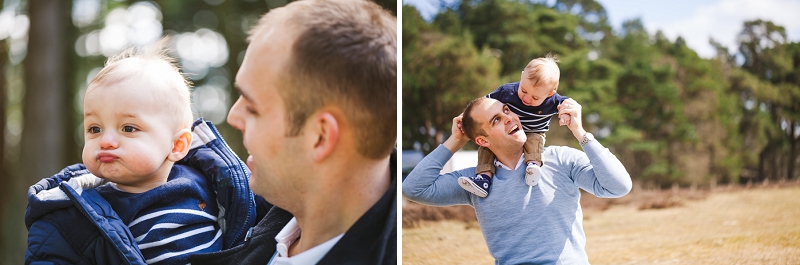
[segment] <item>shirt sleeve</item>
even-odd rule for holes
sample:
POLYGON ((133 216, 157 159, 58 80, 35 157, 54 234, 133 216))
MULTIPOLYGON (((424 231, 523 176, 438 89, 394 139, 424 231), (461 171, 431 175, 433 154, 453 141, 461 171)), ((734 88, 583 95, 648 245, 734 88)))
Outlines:
POLYGON ((598 197, 605 198, 617 198, 628 194, 632 187, 632 182, 630 176, 621 162, 610 151, 595 140, 590 142, 583 146, 584 152, 571 148, 564 154, 572 165, 570 175, 577 186, 598 197))
POLYGON ((555 105, 560 105, 565 100, 570 98, 561 95, 557 93, 556 93, 551 97, 558 103, 555 105))
POLYGON ((443 174, 439 174, 447 161, 452 157, 453 153, 443 145, 439 145, 436 149, 425 157, 420 162, 409 174, 402 184, 402 191, 404 196, 410 200, 428 205, 441 206, 459 205, 471 203, 471 194, 462 188, 457 182, 459 177, 474 175, 475 168, 470 168, 443 174))
POLYGON ((499 101, 504 102, 504 99, 505 95, 509 92, 504 89, 505 85, 502 86, 498 87, 496 90, 486 95, 487 98, 490 98, 495 99, 499 101))

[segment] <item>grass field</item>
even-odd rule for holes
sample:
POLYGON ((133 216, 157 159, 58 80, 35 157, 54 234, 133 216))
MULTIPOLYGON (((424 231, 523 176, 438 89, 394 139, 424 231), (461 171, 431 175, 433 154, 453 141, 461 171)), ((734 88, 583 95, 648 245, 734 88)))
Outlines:
MULTIPOLYGON (((642 204, 628 202, 601 210, 586 209, 584 223, 587 240, 586 250, 591 264, 800 264, 800 186, 795 185, 790 187, 773 187, 708 193, 701 199, 684 200, 670 199, 664 201, 679 201, 670 208, 640 210, 642 204)), ((402 249, 403 264, 492 264, 493 260, 488 251, 476 221, 449 221, 421 222, 411 227, 404 227, 402 249)))

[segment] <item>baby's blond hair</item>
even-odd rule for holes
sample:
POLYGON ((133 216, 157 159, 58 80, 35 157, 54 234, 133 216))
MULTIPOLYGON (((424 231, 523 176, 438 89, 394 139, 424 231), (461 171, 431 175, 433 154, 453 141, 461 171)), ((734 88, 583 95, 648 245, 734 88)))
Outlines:
POLYGON ((144 46, 140 48, 130 47, 118 54, 109 58, 105 66, 92 80, 89 84, 87 91, 97 86, 108 86, 133 79, 167 90, 169 98, 164 101, 170 111, 164 114, 175 116, 175 121, 183 128, 191 126, 193 119, 191 107, 191 82, 181 73, 176 59, 167 54, 169 38, 165 37, 153 43, 144 46))
POLYGON ((553 91, 557 90, 559 84, 560 74, 560 70, 557 63, 560 62, 556 56, 549 52, 545 57, 533 59, 525 68, 523 76, 531 81, 532 86, 548 85, 553 87, 553 91))

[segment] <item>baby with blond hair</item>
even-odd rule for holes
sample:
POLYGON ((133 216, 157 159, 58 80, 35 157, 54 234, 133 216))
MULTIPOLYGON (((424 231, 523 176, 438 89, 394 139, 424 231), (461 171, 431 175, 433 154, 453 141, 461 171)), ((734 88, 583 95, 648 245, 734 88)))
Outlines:
POLYGON ((26 224, 29 229, 29 245, 25 264, 41 260, 80 264, 86 262, 94 264, 187 264, 189 254, 211 252, 240 243, 246 229, 252 226, 252 221, 241 222, 229 220, 225 209, 244 207, 249 211, 240 215, 245 219, 254 212, 253 195, 246 186, 249 173, 241 161, 224 143, 210 123, 192 122, 190 85, 171 57, 166 53, 167 39, 162 40, 139 49, 130 48, 111 58, 87 87, 84 98, 84 146, 82 157, 84 165, 73 165, 31 187, 26 224), (232 196, 232 186, 243 195, 241 200, 226 197, 217 199, 217 192, 232 196), (239 233, 230 237, 222 235, 227 231, 239 233), (50 234, 63 236, 53 239, 50 234))
MULTIPOLYGON (((530 186, 536 186, 542 175, 541 167, 545 164, 542 155, 544 150, 545 134, 548 130, 552 116, 558 114, 558 106, 567 98, 556 93, 559 84, 560 72, 557 64, 559 60, 549 52, 545 57, 532 59, 521 73, 520 82, 504 84, 485 97, 495 99, 507 105, 507 111, 515 113, 519 118, 523 128, 515 128, 510 134, 522 129, 528 138, 524 145, 524 160, 526 168, 525 181, 530 186)), ((485 146, 489 143, 479 135, 474 141, 480 146, 478 150, 478 164, 476 168, 477 175, 470 177, 460 177, 458 181, 462 188, 480 197, 488 196, 492 178, 496 169, 494 154, 485 146)), ((569 125, 570 115, 559 115, 559 125, 569 125)), ((499 120, 494 120, 488 121, 491 125, 499 120)))

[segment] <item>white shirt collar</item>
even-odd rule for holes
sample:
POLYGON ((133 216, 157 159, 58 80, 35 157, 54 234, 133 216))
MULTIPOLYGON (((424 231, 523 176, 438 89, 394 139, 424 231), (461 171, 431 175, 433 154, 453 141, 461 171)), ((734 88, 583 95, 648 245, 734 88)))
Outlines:
POLYGON ((499 160, 495 159, 495 165, 496 167, 500 167, 509 170, 515 170, 524 163, 524 153, 523 153, 520 158, 514 169, 512 169, 501 162, 499 160))
POLYGON ((323 243, 296 255, 289 257, 288 252, 289 247, 301 236, 301 230, 297 223, 296 218, 293 217, 281 231, 277 234, 275 238, 277 242, 276 253, 268 264, 271 265, 286 265, 309 264, 317 264, 345 234, 343 233, 323 243))

